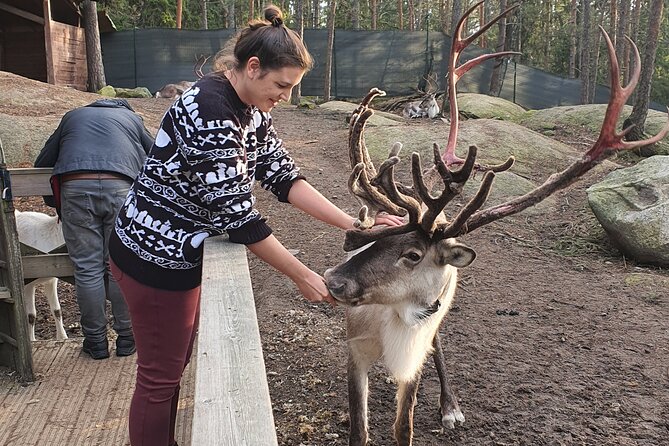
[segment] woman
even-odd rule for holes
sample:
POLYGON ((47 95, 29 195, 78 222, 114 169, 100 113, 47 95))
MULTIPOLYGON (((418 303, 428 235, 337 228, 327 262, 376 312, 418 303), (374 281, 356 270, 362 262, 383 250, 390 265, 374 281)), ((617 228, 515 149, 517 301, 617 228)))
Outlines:
MULTIPOLYGON (((110 245, 113 272, 129 305, 138 356, 137 382, 130 409, 130 439, 133 446, 174 445, 174 427, 182 372, 189 360, 197 327, 202 266, 203 242, 209 236, 227 232, 231 242, 244 244, 257 256, 290 278, 310 302, 335 302, 326 289, 323 278, 302 264, 273 236, 270 228, 255 209, 252 188, 256 179, 283 202, 288 202, 315 218, 342 229, 351 229, 354 219, 333 205, 304 180, 275 133, 269 111, 281 101, 288 101, 292 89, 312 65, 312 58, 297 35, 283 25, 280 10, 273 5, 264 10, 265 20, 252 22, 238 35, 227 67, 204 77, 173 104, 164 117, 150 153, 119 214, 110 245)), ((399 217, 385 216, 377 219, 377 224, 397 225, 401 222, 399 217)))

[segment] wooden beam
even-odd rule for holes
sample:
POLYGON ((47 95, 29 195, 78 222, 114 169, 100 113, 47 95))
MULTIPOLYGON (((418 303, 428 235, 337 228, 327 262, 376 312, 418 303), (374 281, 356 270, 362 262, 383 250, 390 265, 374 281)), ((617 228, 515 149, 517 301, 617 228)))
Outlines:
POLYGON ((7 343, 16 348, 18 347, 18 343, 17 340, 10 336, 2 332, 0 332, 0 343, 7 343))
POLYGON ((50 196, 52 193, 49 181, 52 173, 52 168, 9 168, 12 192, 12 197, 39 196, 50 196))
POLYGON ((39 24, 44 25, 45 21, 44 18, 34 14, 19 9, 2 2, 0 2, 0 9, 28 20, 39 24))
POLYGON ((9 303, 13 303, 11 292, 7 287, 0 287, 0 301, 4 301, 9 303))
MULTIPOLYGON (((28 382, 35 379, 33 368, 32 351, 32 345, 29 338, 28 320, 24 306, 23 299, 24 282, 22 272, 20 245, 16 231, 16 225, 12 201, 0 200, 0 259, 5 262, 5 268, 0 269, 0 286, 6 287, 11 294, 11 303, 4 301, 10 305, 0 305, 0 331, 5 341, 4 346, 0 351, 0 363, 16 371, 20 380, 28 382)), ((6 169, 4 152, 0 143, 0 170, 6 169)))
POLYGON ((50 0, 43 0, 44 22, 45 48, 47 73, 47 82, 51 84, 55 85, 56 83, 53 55, 51 24, 51 11, 50 0))
POLYGON ((201 446, 274 446, 278 444, 257 321, 245 246, 227 242, 223 236, 205 241, 200 320, 200 326, 197 343, 196 377, 191 444, 201 446))
POLYGON ((72 262, 67 253, 60 254, 50 254, 27 256, 22 256, 23 276, 24 280, 46 277, 56 277, 66 279, 72 278, 74 273, 74 268, 72 262))

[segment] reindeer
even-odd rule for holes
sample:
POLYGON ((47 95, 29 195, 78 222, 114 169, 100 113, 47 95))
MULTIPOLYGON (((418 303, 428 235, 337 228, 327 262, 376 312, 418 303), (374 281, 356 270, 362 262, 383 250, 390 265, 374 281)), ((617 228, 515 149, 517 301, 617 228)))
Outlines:
MULTIPOLYGON (((19 241, 23 244, 44 253, 48 253, 65 244, 60 223, 58 217, 38 212, 21 212, 15 209, 15 217, 19 241)), ((35 279, 24 285, 23 296, 24 306, 29 325, 29 336, 31 341, 36 341, 35 332, 36 315, 35 298, 35 291, 38 286, 44 285, 44 293, 47 298, 51 313, 56 325, 56 340, 63 340, 68 339, 63 323, 62 314, 57 292, 58 279, 53 277, 35 279)))
MULTIPOLYGON (((178 98, 187 90, 193 86, 196 83, 192 81, 184 81, 186 80, 175 83, 166 84, 155 93, 155 98, 165 98, 173 100, 178 98)), ((202 55, 197 58, 193 70, 198 80, 204 76, 202 69, 210 56, 206 57, 202 55)))
POLYGON ((436 83, 432 81, 431 76, 425 77, 428 86, 426 89, 425 96, 420 100, 407 103, 402 110, 402 115, 406 118, 426 118, 434 119, 441 112, 436 97, 437 87, 436 83))
POLYGON ((369 369, 374 362, 381 359, 397 382, 397 411, 393 429, 397 446, 411 446, 413 434, 413 414, 422 368, 427 356, 432 353, 441 383, 440 406, 441 424, 452 429, 456 421, 462 423, 465 419, 446 379, 446 367, 438 330, 452 302, 457 285, 457 269, 471 264, 475 257, 475 251, 455 239, 494 221, 518 213, 573 183, 585 173, 618 150, 627 150, 659 141, 669 132, 669 120, 657 136, 641 141, 622 141, 629 128, 617 133, 616 121, 639 79, 640 61, 638 49, 629 38, 637 63, 626 87, 619 84, 620 73, 614 47, 604 29, 600 27, 606 42, 611 63, 611 95, 599 138, 580 158, 561 172, 553 174, 541 185, 524 195, 482 210, 496 173, 510 169, 514 161, 512 157, 500 166, 481 166, 476 163, 477 146, 470 146, 465 160, 455 157, 458 117, 455 89, 458 78, 485 59, 512 54, 508 52, 483 55, 456 67, 462 50, 499 19, 517 6, 511 7, 466 39, 462 35, 464 21, 482 2, 470 8, 460 20, 454 33, 449 74, 450 131, 446 148, 442 155, 438 144, 434 144, 434 166, 423 171, 419 154, 413 153, 411 163, 412 187, 395 180, 394 168, 400 162, 398 155, 402 144, 396 143, 377 172, 364 145, 364 126, 374 112, 368 106, 373 98, 385 93, 373 88, 353 114, 349 132, 349 151, 352 170, 348 185, 350 192, 362 203, 355 229, 346 232, 344 250, 351 253, 347 261, 324 272, 327 286, 336 301, 347 306, 348 378, 350 421, 349 446, 365 446, 368 440, 367 407, 369 369), (445 208, 460 192, 474 170, 485 171, 478 192, 451 219, 447 218, 445 208), (397 227, 372 228, 374 215, 379 212, 406 214, 409 222, 397 227), (438 180, 443 184, 437 197, 432 195, 431 189, 438 180))

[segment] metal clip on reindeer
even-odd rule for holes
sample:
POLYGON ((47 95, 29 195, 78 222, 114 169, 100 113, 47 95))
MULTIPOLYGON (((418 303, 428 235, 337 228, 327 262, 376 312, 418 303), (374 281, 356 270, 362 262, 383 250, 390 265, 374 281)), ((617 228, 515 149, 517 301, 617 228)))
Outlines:
POLYGON ((394 436, 398 446, 410 446, 413 438, 413 413, 422 367, 428 355, 433 355, 441 383, 440 410, 442 425, 449 428, 465 419, 447 382, 445 361, 439 337, 439 327, 451 304, 457 285, 457 268, 468 266, 475 259, 475 251, 454 239, 492 222, 522 211, 571 184, 597 164, 617 151, 630 149, 659 141, 669 132, 669 121, 657 136, 643 141, 627 142, 622 139, 629 129, 616 132, 617 119, 639 79, 640 59, 637 48, 629 38, 636 60, 629 84, 623 88, 619 83, 619 68, 614 49, 606 32, 600 28, 605 38, 611 63, 611 95, 599 138, 583 156, 561 172, 551 175, 544 183, 528 193, 499 205, 481 210, 493 183, 495 172, 511 168, 512 158, 502 165, 488 168, 475 165, 477 147, 470 146, 466 160, 458 159, 454 154, 457 134, 457 109, 455 85, 461 75, 484 60, 501 54, 484 55, 456 67, 461 50, 511 9, 502 13, 467 39, 461 37, 464 21, 479 4, 471 7, 460 20, 454 37, 449 75, 451 124, 448 143, 444 154, 434 143, 434 166, 424 171, 418 153, 412 155, 412 187, 401 184, 393 177, 401 144, 395 144, 377 172, 368 155, 363 136, 365 124, 374 112, 368 106, 373 98, 384 93, 373 88, 352 116, 349 135, 349 149, 352 172, 349 182, 350 192, 362 202, 357 229, 346 232, 344 251, 353 251, 347 261, 327 271, 325 277, 328 288, 337 301, 347 306, 348 380, 351 446, 366 445, 368 440, 367 405, 369 368, 380 358, 398 383, 394 436), (486 171, 477 194, 451 219, 446 218, 444 209, 461 190, 475 168, 486 171), (408 216, 408 222, 403 226, 371 229, 374 214, 383 211, 408 216), (442 191, 436 197, 431 194, 432 178, 443 183, 442 191), (458 170, 451 169, 455 165, 462 165, 458 170))

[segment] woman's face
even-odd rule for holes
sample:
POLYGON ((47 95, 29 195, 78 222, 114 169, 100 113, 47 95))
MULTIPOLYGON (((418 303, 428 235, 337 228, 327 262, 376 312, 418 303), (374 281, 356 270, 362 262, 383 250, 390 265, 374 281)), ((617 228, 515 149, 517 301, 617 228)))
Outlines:
POLYGON ((251 58, 247 66, 247 72, 249 80, 245 102, 256 107, 263 112, 269 112, 273 108, 281 101, 289 101, 293 87, 300 82, 304 74, 304 70, 299 67, 286 67, 270 70, 262 70, 256 58, 251 58))

